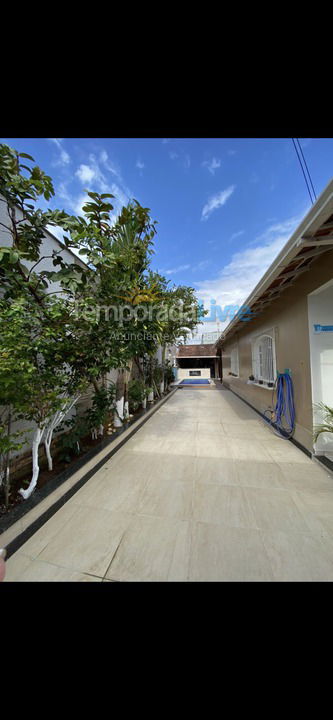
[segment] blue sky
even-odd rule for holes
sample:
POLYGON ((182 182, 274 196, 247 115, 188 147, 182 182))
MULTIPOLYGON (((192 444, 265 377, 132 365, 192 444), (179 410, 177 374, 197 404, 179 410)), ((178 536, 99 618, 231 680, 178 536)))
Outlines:
MULTIPOLYGON (((152 267, 162 273, 173 283, 192 285, 208 308, 212 297, 221 305, 242 303, 310 208, 311 203, 292 141, 287 138, 260 139, 232 138, 155 138, 151 139, 73 138, 2 138, 1 141, 33 156, 37 164, 53 178, 56 195, 46 206, 62 208, 73 214, 80 213, 86 188, 100 192, 112 192, 116 197, 115 212, 132 197, 151 210, 151 217, 158 221, 152 267)), ((305 138, 300 140, 318 197, 333 175, 333 138, 305 138)), ((205 322, 206 330, 216 330, 216 324, 205 322)))

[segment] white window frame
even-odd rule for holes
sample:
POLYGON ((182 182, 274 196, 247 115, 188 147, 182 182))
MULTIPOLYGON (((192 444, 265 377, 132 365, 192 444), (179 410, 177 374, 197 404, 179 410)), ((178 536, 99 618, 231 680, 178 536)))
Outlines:
POLYGON ((231 373, 232 373, 238 377, 239 375, 239 356, 238 345, 236 344, 231 347, 230 352, 230 369, 231 373))
POLYGON ((255 337, 252 343, 252 373, 255 379, 255 382, 262 381, 264 385, 274 382, 276 377, 276 362, 275 339, 273 330, 268 330, 255 337), (263 358, 260 352, 260 342, 265 338, 269 338, 271 347, 272 357, 271 364, 267 359, 263 358), (270 377, 266 368, 270 363, 272 375, 270 377), (263 364, 267 366, 263 368, 263 364))

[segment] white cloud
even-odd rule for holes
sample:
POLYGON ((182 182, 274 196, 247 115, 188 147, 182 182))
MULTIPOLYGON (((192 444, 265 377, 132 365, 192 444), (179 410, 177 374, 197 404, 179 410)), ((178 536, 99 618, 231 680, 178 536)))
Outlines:
POLYGON ((184 161, 184 165, 185 169, 189 169, 191 162, 190 155, 186 154, 185 157, 184 161))
POLYGON ((165 275, 169 275, 177 273, 190 268, 191 267, 190 264, 183 264, 185 265, 181 265, 169 270, 162 270, 161 273, 165 275))
MULTIPOLYGON (((205 307, 209 310, 211 298, 215 300, 222 308, 226 305, 242 305, 276 257, 302 219, 303 215, 290 218, 283 222, 270 226, 259 236, 255 239, 256 245, 233 254, 230 262, 222 268, 216 278, 194 283, 198 297, 204 302, 205 307)), ((203 323, 204 327, 200 332, 208 332, 213 329, 213 322, 203 323)), ((221 323, 220 330, 224 329, 228 325, 229 320, 221 323)))
POLYGON ((146 167, 145 166, 145 165, 139 158, 136 163, 136 167, 140 169, 140 170, 146 167))
POLYGON ((162 140, 162 144, 166 144, 170 142, 170 139, 166 138, 163 138, 162 140))
POLYGON ((175 151, 170 151, 169 154, 170 159, 173 160, 177 159, 179 157, 178 153, 174 152, 175 151))
POLYGON ((102 150, 100 154, 100 161, 105 164, 108 160, 108 155, 106 151, 104 150, 102 150))
POLYGON ((237 151, 233 150, 234 149, 229 149, 227 152, 228 155, 231 156, 235 155, 237 151))
POLYGON ((229 239, 229 243, 230 242, 238 237, 239 237, 244 234, 245 231, 244 230, 240 230, 240 231, 233 233, 229 239))
POLYGON ((235 189, 233 185, 226 189, 227 190, 222 191, 211 197, 205 205, 202 211, 201 220, 207 220, 213 211, 224 205, 230 196, 231 196, 235 189))
POLYGON ((215 174, 215 170, 219 168, 221 166, 221 162, 220 159, 214 157, 210 160, 207 160, 202 162, 202 166, 207 168, 209 172, 213 175, 215 174))
POLYGON ((209 265, 211 261, 209 260, 205 260, 200 262, 192 268, 192 272, 205 269, 209 265))
POLYGON ((82 184, 90 183, 94 178, 95 176, 95 170, 91 167, 84 164, 81 164, 77 171, 76 170, 75 175, 78 177, 82 184))
POLYGON ((58 149, 60 153, 59 159, 53 164, 56 165, 61 165, 65 166, 71 162, 70 155, 66 152, 62 146, 62 144, 63 138, 49 138, 49 140, 55 144, 58 149))

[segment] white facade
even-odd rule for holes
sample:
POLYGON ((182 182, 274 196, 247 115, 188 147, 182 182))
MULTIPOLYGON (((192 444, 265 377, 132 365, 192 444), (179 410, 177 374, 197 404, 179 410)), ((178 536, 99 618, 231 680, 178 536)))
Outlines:
MULTIPOLYGON (((321 402, 332 408, 333 404, 333 280, 308 296, 309 333, 311 366, 312 398, 314 405, 321 402)), ((316 453, 325 455, 333 461, 333 434, 324 433, 319 436, 316 445, 316 453)), ((314 408, 314 424, 323 424, 323 416, 314 408)))

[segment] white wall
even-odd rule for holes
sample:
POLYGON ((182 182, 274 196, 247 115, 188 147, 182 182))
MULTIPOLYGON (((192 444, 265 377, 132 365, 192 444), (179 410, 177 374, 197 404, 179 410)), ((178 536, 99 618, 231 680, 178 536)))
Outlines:
MULTIPOLYGON (((46 231, 44 239, 41 244, 40 249, 40 256, 51 256, 54 250, 58 252, 61 250, 61 256, 65 262, 71 263, 75 263, 82 267, 86 267, 85 263, 73 253, 66 248, 50 233, 46 231)), ((7 206, 0 195, 0 222, 8 227, 12 226, 7 211, 7 206)), ((11 246, 13 241, 10 233, 0 224, 0 246, 8 247, 11 246)), ((57 270, 57 266, 54 266, 51 258, 47 258, 39 263, 36 269, 39 273, 41 270, 52 271, 57 270)), ((62 288, 59 283, 52 283, 52 287, 50 287, 50 292, 58 291, 62 288)), ((20 210, 16 208, 16 216, 17 220, 21 220, 23 216, 20 210)), ((35 262, 25 261, 23 264, 30 270, 35 262)))
MULTIPOLYGON (((308 298, 309 329, 310 343, 312 394, 313 403, 323 402, 328 406, 333 408, 333 332, 325 331, 316 333, 314 329, 314 324, 333 326, 333 280, 320 290, 310 294, 308 298)), ((333 459, 333 434, 324 433, 320 435, 316 444, 316 452, 320 454, 324 454, 333 459)), ((314 424, 323 422, 322 416, 314 410, 314 424)))
POLYGON ((187 379, 210 379, 211 375, 211 371, 210 368, 178 368, 177 378, 178 380, 187 379), (190 370, 191 372, 195 371, 201 374, 194 376, 190 376, 190 370))

